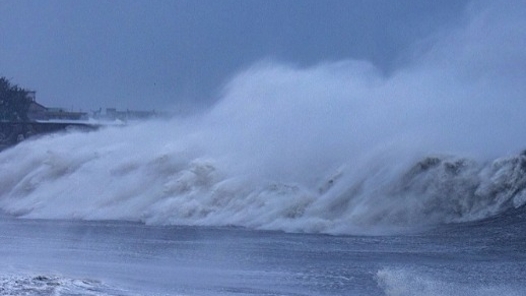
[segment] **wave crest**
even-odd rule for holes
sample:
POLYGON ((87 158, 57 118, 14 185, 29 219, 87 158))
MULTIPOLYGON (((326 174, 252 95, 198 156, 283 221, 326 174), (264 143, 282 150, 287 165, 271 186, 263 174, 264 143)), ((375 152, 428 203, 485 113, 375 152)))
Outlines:
POLYGON ((74 134, 41 139, 37 142, 28 142, 1 154, 2 169, 0 183, 1 192, 0 206, 3 211, 16 216, 30 218, 101 220, 112 219, 139 221, 150 224, 179 225, 234 226, 294 232, 316 232, 339 234, 380 234, 432 225, 480 220, 504 213, 508 210, 521 207, 526 203, 526 153, 487 162, 453 156, 428 156, 416 161, 400 157, 387 157, 381 154, 359 167, 342 167, 323 177, 319 177, 316 185, 258 178, 233 173, 222 166, 222 162, 216 159, 190 156, 175 151, 146 155, 137 158, 117 157, 122 153, 106 148, 66 151, 53 148, 69 141, 74 134), (43 144, 49 149, 46 153, 40 150, 43 144))

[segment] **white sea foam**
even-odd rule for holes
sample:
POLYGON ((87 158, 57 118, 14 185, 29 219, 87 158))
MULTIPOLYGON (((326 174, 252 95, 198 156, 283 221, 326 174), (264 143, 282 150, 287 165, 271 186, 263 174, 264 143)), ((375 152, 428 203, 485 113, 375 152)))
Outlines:
POLYGON ((126 291, 120 291, 107 286, 100 282, 87 279, 73 279, 55 275, 36 275, 32 276, 24 275, 13 275, 9 276, 4 276, 0 277, 0 295, 18 296, 35 295, 33 296, 58 295, 95 295, 99 296, 108 295, 135 295, 126 291))
POLYGON ((485 283, 453 283, 437 279, 431 276, 427 276, 409 268, 403 268, 395 269, 385 268, 377 271, 376 278, 379 286, 384 292, 386 296, 419 296, 423 295, 436 296, 450 296, 455 295, 472 296, 482 296, 505 295, 515 296, 524 295, 525 291, 522 287, 515 287, 503 285, 493 285, 485 283))
POLYGON ((59 134, 25 142, 0 154, 0 209, 20 217, 79 219, 123 219, 155 224, 226 225, 305 232, 349 233, 379 231, 484 218, 524 204, 523 156, 508 157, 526 147, 526 134, 520 130, 525 126, 526 62, 525 4, 511 1, 498 7, 490 2, 472 9, 463 27, 434 36, 414 58, 411 64, 387 77, 366 61, 329 62, 306 68, 301 68, 269 62, 259 63, 239 74, 226 85, 222 99, 211 109, 195 117, 143 123, 125 127, 110 127, 96 132, 59 134), (497 155, 505 158, 492 163, 497 155))

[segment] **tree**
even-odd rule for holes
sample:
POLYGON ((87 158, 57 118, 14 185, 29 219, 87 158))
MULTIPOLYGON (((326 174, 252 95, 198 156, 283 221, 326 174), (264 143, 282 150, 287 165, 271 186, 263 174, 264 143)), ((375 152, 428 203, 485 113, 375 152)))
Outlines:
POLYGON ((8 79, 4 77, 0 77, 0 121, 28 121, 28 112, 32 99, 29 95, 29 91, 12 84, 8 79))

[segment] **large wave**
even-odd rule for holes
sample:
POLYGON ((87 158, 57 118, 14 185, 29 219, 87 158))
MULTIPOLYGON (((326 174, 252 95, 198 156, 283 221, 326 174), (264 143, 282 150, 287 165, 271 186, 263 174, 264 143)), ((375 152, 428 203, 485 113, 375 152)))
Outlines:
POLYGON ((222 97, 214 107, 194 117, 142 123, 125 127, 103 129, 98 132, 57 134, 26 142, 0 153, 0 208, 5 212, 22 217, 74 219, 123 219, 155 224, 227 225, 301 232, 361 233, 444 223, 482 219, 522 205, 526 202, 524 191, 525 156, 519 152, 526 146, 525 125, 526 65, 524 4, 511 1, 499 6, 490 2, 470 7, 463 27, 439 33, 418 45, 410 64, 388 76, 366 61, 351 60, 325 63, 305 68, 265 61, 257 64, 239 74, 226 85, 222 97))

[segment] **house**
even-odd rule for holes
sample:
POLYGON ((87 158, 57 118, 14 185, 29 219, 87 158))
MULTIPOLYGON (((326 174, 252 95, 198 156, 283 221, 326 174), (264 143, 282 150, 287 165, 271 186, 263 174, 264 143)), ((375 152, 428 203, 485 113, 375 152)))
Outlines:
POLYGON ((36 102, 36 93, 33 91, 28 94, 32 101, 29 106, 27 116, 30 121, 43 120, 79 120, 87 118, 87 113, 83 112, 76 112, 68 111, 63 108, 48 108, 36 102))
POLYGON ((33 99, 30 105, 29 106, 27 115, 29 120, 31 121, 40 120, 46 120, 46 116, 47 108, 44 106, 38 103, 33 99))

